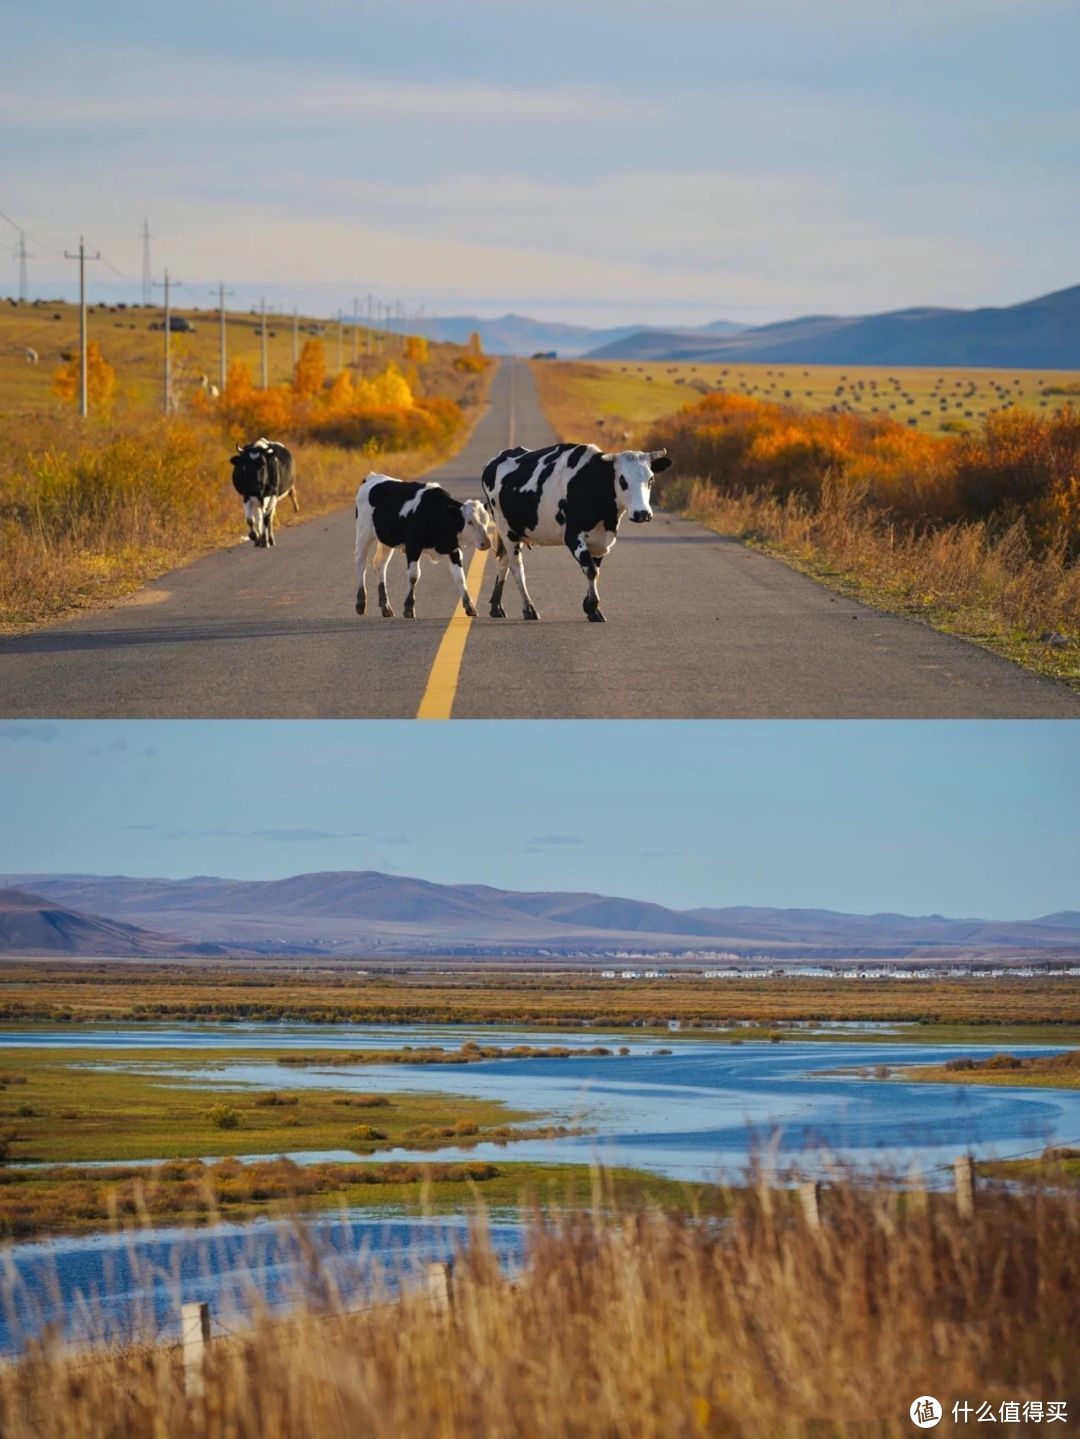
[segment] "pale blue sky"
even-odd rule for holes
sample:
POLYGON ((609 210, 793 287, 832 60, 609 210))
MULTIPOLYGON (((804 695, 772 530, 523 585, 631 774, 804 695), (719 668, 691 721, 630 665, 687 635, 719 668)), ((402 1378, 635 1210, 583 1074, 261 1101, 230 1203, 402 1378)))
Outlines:
POLYGON ((176 876, 206 873, 258 879, 314 870, 376 868, 448 882, 480 882, 519 888, 586 888, 684 906, 744 903, 1022 918, 1080 905, 1080 724, 1001 722, 530 723, 146 722, 0 723, 0 873, 83 872, 176 876))
MULTIPOLYGON (((94 7, 71 0, 0 0, 5 72, 0 118, 5 134, 0 209, 33 232, 32 279, 53 294, 74 275, 55 253, 83 231, 123 273, 139 276, 138 226, 150 217, 157 259, 187 283, 182 299, 206 304, 208 284, 226 276, 243 304, 264 289, 273 301, 330 311, 371 289, 440 311, 515 309, 585 321, 765 320, 812 310, 859 311, 915 303, 1007 303, 1077 282, 1080 8, 1066 0, 669 0, 645 5, 638 0, 412 0, 407 6, 352 0, 192 0, 180 7, 121 0, 94 7)), ((0 291, 14 288, 13 232, 0 225, 0 291)), ((99 264, 92 271, 96 298, 130 296, 114 272, 99 264)))

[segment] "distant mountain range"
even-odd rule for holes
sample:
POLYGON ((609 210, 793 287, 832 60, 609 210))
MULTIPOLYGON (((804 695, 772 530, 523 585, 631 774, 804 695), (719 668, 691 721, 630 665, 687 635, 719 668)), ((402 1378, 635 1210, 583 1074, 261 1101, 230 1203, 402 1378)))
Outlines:
MULTIPOLYGON (((485 352, 494 355, 529 355, 554 351, 562 358, 574 358, 592 350, 625 340, 629 336, 649 333, 649 328, 636 325, 601 328, 542 321, 514 314, 507 314, 494 319, 470 315, 435 317, 389 323, 387 328, 422 334, 432 340, 465 345, 474 331, 480 335, 485 352)), ((685 336, 688 341, 700 336, 709 342, 719 336, 738 334, 742 327, 732 322, 721 320, 704 326, 662 331, 667 336, 685 336)))
POLYGON ((1068 369, 1080 368, 1080 285, 1012 306, 969 310, 918 308, 855 317, 811 316, 743 330, 721 337, 645 327, 592 348, 585 358, 611 360, 794 363, 1068 369))
POLYGON ((256 953, 329 955, 430 954, 463 955, 718 951, 766 953, 775 958, 900 957, 929 952, 949 954, 1010 950, 1080 952, 1080 912, 1063 912, 1028 921, 998 921, 890 914, 850 915, 831 911, 740 907, 679 911, 646 901, 581 892, 519 892, 478 885, 450 885, 368 871, 316 873, 269 881, 240 881, 206 876, 177 880, 79 875, 29 875, 0 877, 11 889, 0 891, 0 950, 66 954, 256 953))

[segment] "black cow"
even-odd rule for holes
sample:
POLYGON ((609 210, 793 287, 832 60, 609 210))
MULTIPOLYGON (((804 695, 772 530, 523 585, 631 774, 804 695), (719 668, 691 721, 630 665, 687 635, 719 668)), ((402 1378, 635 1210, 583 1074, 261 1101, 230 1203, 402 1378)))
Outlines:
POLYGON ((404 607, 404 617, 415 618, 415 591, 420 575, 420 557, 424 551, 449 557, 466 614, 475 617, 477 612, 468 593, 461 549, 462 543, 470 541, 483 551, 491 548, 493 526, 486 507, 478 500, 457 501, 436 482, 407 482, 373 472, 360 484, 356 499, 356 542, 355 553, 357 577, 356 612, 363 616, 366 608, 366 568, 372 560, 380 570, 378 590, 380 610, 384 617, 394 616, 387 598, 386 575, 393 551, 402 550, 408 563, 409 588, 404 607))
POLYGON ((273 522, 278 501, 289 495, 296 513, 300 509, 296 488, 294 460, 285 445, 260 438, 251 444, 237 446, 237 453, 231 457, 233 486, 244 502, 250 540, 259 548, 275 545, 273 522))
POLYGON ((561 443, 531 451, 519 447, 505 450, 490 461, 483 471, 482 486, 498 530, 497 574, 490 600, 491 617, 505 618, 502 600, 506 576, 511 566, 522 598, 524 619, 539 619, 527 590, 521 554, 523 546, 565 545, 576 558, 589 583, 583 607, 590 622, 602 622, 597 583, 600 565, 616 541, 618 527, 625 513, 637 524, 652 519, 650 492, 654 474, 671 466, 665 450, 604 453, 595 445, 561 443))

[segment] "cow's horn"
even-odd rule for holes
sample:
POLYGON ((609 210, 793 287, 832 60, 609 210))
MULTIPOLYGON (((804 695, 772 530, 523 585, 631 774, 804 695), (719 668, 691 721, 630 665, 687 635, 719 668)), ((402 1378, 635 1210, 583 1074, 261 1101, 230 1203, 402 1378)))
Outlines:
POLYGON ((667 453, 667 448, 663 448, 655 450, 649 452, 649 458, 653 460, 666 457, 667 453))

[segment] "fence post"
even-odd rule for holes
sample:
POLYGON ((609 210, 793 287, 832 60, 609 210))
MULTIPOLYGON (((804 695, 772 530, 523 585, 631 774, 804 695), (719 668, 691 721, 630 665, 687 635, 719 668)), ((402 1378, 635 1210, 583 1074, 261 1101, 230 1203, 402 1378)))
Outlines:
POLYGON ((815 1231, 820 1231, 822 1227, 821 1206, 821 1186, 820 1181, 806 1181, 799 1185, 798 1194, 804 1218, 809 1228, 815 1231))
POLYGON ((453 1261, 441 1261, 429 1263, 427 1267, 427 1280, 428 1296, 433 1309, 452 1312, 454 1299, 453 1288, 453 1261))
POLYGON ((975 1161, 971 1155, 960 1155, 954 1160, 955 1192, 957 1211, 961 1218, 968 1219, 973 1218, 975 1207, 976 1179, 975 1161))
POLYGON ((210 1313, 209 1304, 204 1302, 184 1303, 181 1308, 181 1337, 185 1393, 189 1398, 199 1396, 204 1392, 206 1359, 211 1341, 210 1313))

